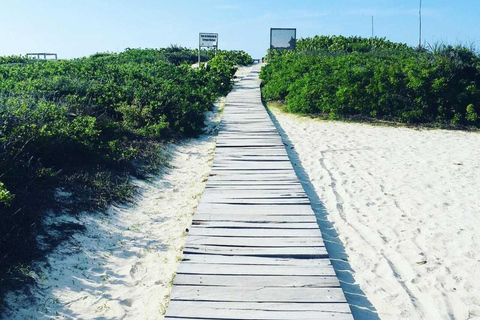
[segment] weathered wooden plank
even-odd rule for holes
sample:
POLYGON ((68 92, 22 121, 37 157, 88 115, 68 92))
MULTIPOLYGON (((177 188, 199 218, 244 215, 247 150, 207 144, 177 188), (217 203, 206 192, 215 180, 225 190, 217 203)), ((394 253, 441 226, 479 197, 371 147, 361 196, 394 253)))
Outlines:
POLYGON ((180 263, 177 274, 201 274, 224 275, 267 275, 290 276, 335 276, 335 273, 333 269, 330 265, 322 266, 317 265, 313 266, 277 265, 243 265, 225 264, 220 267, 214 264, 190 263, 180 263))
MULTIPOLYGON (((266 169, 259 172, 259 170, 253 169, 243 170, 241 173, 243 174, 252 175, 277 176, 287 176, 291 177, 296 174, 290 169, 292 168, 286 168, 282 170, 277 169, 273 168, 274 169, 266 169)), ((217 175, 240 175, 237 171, 239 170, 237 169, 231 169, 229 173, 229 171, 224 169, 224 170, 217 172, 213 172, 217 175)))
POLYGON ((296 183, 285 181, 272 181, 244 180, 240 180, 226 181, 228 180, 220 181, 218 180, 216 181, 207 182, 207 187, 220 187, 225 189, 225 190, 238 188, 243 189, 254 190, 258 189, 263 190, 269 189, 271 190, 278 189, 287 190, 291 192, 297 191, 298 192, 301 190, 302 186, 300 183, 296 183))
POLYGON ((328 258, 328 254, 325 247, 252 247, 224 246, 216 246, 187 244, 184 249, 184 252, 191 254, 216 254, 240 256, 276 257, 285 257, 301 259, 308 259, 325 257, 328 258))
POLYGON ((254 160, 255 157, 267 159, 283 158, 288 156, 285 151, 278 148, 264 148, 260 149, 256 148, 255 149, 247 148, 238 149, 232 148, 224 148, 220 149, 216 149, 215 155, 218 161, 226 159, 250 159, 254 160))
POLYGON ((189 232, 190 235, 202 236, 233 237, 300 237, 321 237, 321 232, 317 229, 266 229, 262 230, 254 229, 242 229, 238 228, 234 229, 230 228, 218 228, 214 229, 202 228, 192 228, 189 232))
POLYGON ((272 139, 274 138, 266 139, 253 139, 249 138, 251 139, 238 139, 240 140, 234 139, 223 139, 217 140, 217 147, 234 146, 244 147, 245 146, 252 146, 269 147, 274 146, 272 147, 277 147, 282 146, 281 141, 278 139, 272 139))
POLYGON ((265 148, 257 147, 249 147, 241 148, 227 147, 221 149, 217 149, 216 156, 214 163, 225 161, 244 161, 248 160, 249 162, 257 161, 254 157, 258 157, 259 161, 270 162, 274 160, 285 162, 289 161, 285 159, 289 155, 281 153, 280 147, 269 147, 265 148), (254 151, 257 155, 253 155, 254 151))
POLYGON ((262 181, 269 182, 274 182, 276 181, 281 182, 298 183, 299 181, 294 175, 293 177, 291 170, 283 169, 266 169, 265 171, 253 169, 228 169, 223 167, 214 169, 209 176, 212 180, 211 182, 220 182, 228 181, 228 177, 235 181, 256 181, 260 184, 262 181))
MULTIPOLYGON (((232 166, 233 169, 237 166, 245 166, 243 167, 249 166, 260 165, 265 167, 265 169, 276 168, 280 166, 284 167, 284 169, 291 169, 289 160, 281 159, 272 159, 254 160, 256 159, 248 160, 240 158, 235 158, 227 159, 223 159, 219 159, 218 161, 214 161, 213 165, 218 167, 223 166, 232 166)), ((294 173, 291 170, 290 173, 294 173)))
POLYGON ((260 176, 262 175, 266 177, 271 176, 280 176, 280 177, 284 176, 293 177, 291 176, 296 174, 291 169, 287 169, 279 170, 280 169, 273 170, 269 170, 267 169, 260 172, 259 171, 259 170, 252 169, 248 170, 243 170, 242 172, 238 172, 238 170, 226 170, 224 169, 220 171, 216 170, 214 170, 218 172, 212 172, 212 177, 218 176, 235 175, 241 176, 242 175, 260 176))
MULTIPOLYGON (((269 304, 271 309, 252 310, 246 307, 242 307, 243 303, 235 303, 236 307, 228 308, 209 307, 201 304, 197 304, 197 311, 192 308, 186 309, 178 303, 173 306, 172 316, 168 316, 164 319, 190 320, 195 319, 207 319, 244 320, 290 320, 294 319, 299 320, 354 320, 349 311, 343 311, 304 310, 282 310, 285 304, 269 304)), ((263 307, 266 308, 266 303, 262 303, 263 307)))
MULTIPOLYGON (((323 303, 278 303, 256 302, 233 302, 229 301, 227 302, 217 301, 213 302, 209 301, 191 301, 192 309, 199 308, 213 308, 219 310, 231 310, 233 315, 238 317, 240 315, 234 311, 249 310, 253 310, 276 311, 280 312, 287 311, 318 311, 326 313, 349 313, 350 310, 347 304, 337 303, 333 304, 323 303)), ((295 319, 295 317, 287 318, 288 320, 295 319)))
POLYGON ((279 145, 278 147, 260 148, 259 147, 253 148, 226 148, 216 149, 215 154, 230 155, 237 155, 242 154, 254 156, 252 155, 287 155, 286 151, 284 147, 279 145))
POLYGON ((206 286, 229 287, 236 287, 240 288, 249 287, 270 287, 274 288, 279 287, 300 287, 323 288, 336 288, 340 287, 339 280, 334 276, 298 276, 300 275, 288 276, 283 275, 277 276, 267 276, 263 275, 252 276, 238 275, 234 276, 228 275, 207 275, 185 274, 178 274, 175 279, 174 285, 199 285, 206 286))
POLYGON ((275 238, 269 238, 251 237, 247 238, 229 237, 194 236, 188 237, 187 245, 223 245, 251 247, 325 247, 322 238, 283 238, 279 237, 275 238))
POLYGON ((273 185, 280 185, 292 187, 301 187, 301 182, 290 177, 281 178, 284 172, 280 170, 273 171, 270 173, 264 175, 265 179, 262 179, 261 174, 255 172, 244 170, 222 170, 218 169, 212 172, 212 176, 226 176, 229 174, 233 175, 231 180, 225 179, 213 179, 207 183, 209 184, 227 185, 231 184, 236 185, 244 185, 263 186, 263 188, 267 188, 264 186, 273 185), (276 174, 280 176, 278 179, 267 179, 276 174))
POLYGON ((255 137, 257 138, 277 136, 278 134, 276 131, 276 129, 272 127, 273 128, 263 128, 258 130, 254 130, 250 128, 248 131, 233 130, 225 131, 220 131, 218 135, 219 138, 227 137, 244 138, 244 137, 251 138, 255 137))
MULTIPOLYGON (((254 157, 255 156, 237 154, 239 155, 232 155, 218 156, 216 160, 214 160, 214 164, 229 164, 235 162, 239 163, 248 162, 260 161, 261 162, 288 162, 290 161, 288 157, 284 155, 261 155, 254 157)), ((295 172, 290 172, 293 173, 295 172)))
POLYGON ((209 204, 222 204, 245 205, 263 205, 267 204, 272 205, 296 205, 303 204, 310 205, 308 198, 285 198, 287 197, 281 198, 237 198, 215 197, 211 198, 206 198, 204 201, 209 204))
POLYGON ((292 200, 292 201, 301 199, 302 200, 309 200, 305 193, 297 192, 280 192, 277 190, 272 190, 266 191, 262 190, 256 191, 258 192, 247 190, 240 190, 240 192, 233 190, 229 189, 223 190, 219 189, 213 190, 214 189, 205 191, 202 200, 209 202, 215 200, 234 200, 238 199, 247 200, 292 200))
POLYGON ((290 162, 284 161, 261 161, 263 162, 257 161, 231 161, 227 162, 217 162, 213 164, 213 168, 228 168, 232 170, 236 170, 240 169, 245 170, 252 170, 275 169, 291 169, 291 165, 290 162))
POLYGON ((296 196, 278 196, 270 194, 266 195, 260 195, 256 196, 254 195, 242 197, 237 196, 232 193, 228 194, 223 194, 219 193, 217 194, 211 194, 205 195, 205 199, 203 199, 204 202, 211 205, 219 204, 223 204, 252 205, 309 205, 310 203, 308 197, 296 196))
POLYGON ((218 168, 211 172, 213 179, 207 182, 207 185, 238 186, 248 185, 253 187, 256 186, 262 186, 262 189, 269 189, 268 186, 283 186, 286 188, 296 188, 303 191, 302 186, 300 181, 296 180, 292 177, 285 177, 283 170, 272 170, 269 172, 264 174, 265 179, 262 179, 262 175, 258 172, 247 170, 225 170, 221 168, 218 168), (230 173, 232 176, 231 180, 225 179, 230 173), (277 175, 279 179, 273 179, 277 175), (218 176, 218 180, 214 178, 218 176))
POLYGON ((330 260, 326 258, 304 259, 272 257, 235 256, 217 255, 208 255, 190 254, 185 252, 182 259, 182 263, 186 262, 193 263, 214 264, 219 266, 231 264, 234 265, 261 265, 272 266, 276 265, 283 266, 296 266, 325 267, 331 265, 330 260))
POLYGON ((279 190, 283 192, 302 192, 303 190, 301 184, 293 185, 267 185, 249 184, 237 185, 233 184, 229 185, 224 185, 211 183, 207 183, 206 187, 207 189, 224 190, 267 190, 265 189, 272 190, 279 190))
POLYGON ((220 213, 238 213, 238 212, 254 214, 280 213, 299 214, 313 214, 312 208, 308 205, 283 205, 273 204, 269 205, 265 204, 260 205, 256 205, 228 204, 213 204, 201 202, 200 203, 197 208, 197 212, 203 212, 216 213, 217 211, 220 213))
POLYGON ((281 223, 294 222, 298 223, 303 222, 317 222, 315 216, 308 214, 302 215, 274 214, 252 215, 225 214, 204 213, 197 213, 194 217, 194 222, 201 221, 222 221, 229 222, 227 221, 238 222, 242 221, 255 222, 277 222, 281 223))
POLYGON ((265 288, 261 287, 245 288, 238 290, 238 288, 224 287, 220 290, 216 287, 194 286, 178 286, 173 288, 171 295, 171 300, 190 300, 213 301, 241 301, 254 302, 254 301, 269 302, 346 302, 343 292, 340 288, 307 288, 309 287, 294 288, 290 287, 286 288, 265 288))
POLYGON ((276 222, 236 222, 230 221, 226 222, 220 221, 201 221, 196 220, 192 225, 201 228, 213 228, 217 229, 219 228, 223 229, 227 228, 232 229, 263 229, 261 230, 270 229, 311 229, 318 230, 318 224, 315 222, 309 222, 305 223, 293 222, 280 223, 276 222))
POLYGON ((295 179, 290 176, 282 174, 282 172, 265 174, 246 173, 242 175, 242 172, 236 171, 231 171, 225 172, 221 170, 212 171, 212 179, 208 182, 211 184, 227 185, 232 184, 241 185, 239 184, 260 185, 285 185, 290 186, 301 187, 300 181, 295 179), (228 173, 232 174, 231 175, 231 180, 228 179, 228 173))
POLYGON ((240 197, 306 197, 306 193, 302 191, 298 191, 294 192, 288 191, 284 192, 277 190, 273 189, 250 190, 238 190, 224 189, 226 190, 218 189, 214 189, 208 190, 204 193, 204 196, 208 196, 215 195, 235 198, 240 197))
POLYGON ((274 141, 278 143, 278 145, 282 145, 283 144, 282 140, 278 134, 277 135, 273 134, 275 128, 273 127, 270 135, 262 135, 264 136, 256 135, 239 134, 233 135, 219 135, 217 139, 217 141, 233 141, 242 142, 242 140, 251 141, 274 141))

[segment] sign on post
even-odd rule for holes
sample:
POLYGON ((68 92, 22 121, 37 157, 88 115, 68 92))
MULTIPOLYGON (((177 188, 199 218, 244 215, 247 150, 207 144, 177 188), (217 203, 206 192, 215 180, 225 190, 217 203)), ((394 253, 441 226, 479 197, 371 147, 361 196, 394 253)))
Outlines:
POLYGON ((216 33, 200 33, 200 47, 218 47, 218 34, 216 33))
POLYGON ((296 28, 271 28, 270 33, 270 50, 296 50, 296 28))
POLYGON ((199 43, 198 60, 198 64, 200 67, 201 52, 201 48, 215 48, 215 54, 217 54, 218 46, 218 33, 200 33, 199 36, 199 43))

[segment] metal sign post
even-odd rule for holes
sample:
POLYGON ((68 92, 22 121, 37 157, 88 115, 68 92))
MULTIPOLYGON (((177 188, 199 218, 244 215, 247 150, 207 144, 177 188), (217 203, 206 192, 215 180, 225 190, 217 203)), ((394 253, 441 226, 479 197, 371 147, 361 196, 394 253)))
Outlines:
POLYGON ((270 28, 270 54, 269 58, 271 58, 271 54, 272 50, 291 50, 296 51, 296 28, 270 28))
POLYGON ((215 56, 217 55, 218 49, 218 33, 200 33, 199 36, 199 42, 198 61, 198 65, 200 68, 201 58, 201 48, 215 48, 215 56))

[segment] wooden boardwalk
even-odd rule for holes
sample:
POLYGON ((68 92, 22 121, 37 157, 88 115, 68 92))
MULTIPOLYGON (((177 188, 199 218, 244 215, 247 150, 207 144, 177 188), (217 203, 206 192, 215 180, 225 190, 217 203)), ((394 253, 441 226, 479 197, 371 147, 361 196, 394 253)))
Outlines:
POLYGON ((206 188, 196 212, 174 283, 165 319, 224 319, 319 320, 326 319, 349 320, 353 319, 345 297, 330 261, 318 226, 308 198, 294 171, 280 136, 261 102, 258 75, 260 66, 256 66, 248 76, 241 80, 228 96, 219 134, 213 167, 206 188))

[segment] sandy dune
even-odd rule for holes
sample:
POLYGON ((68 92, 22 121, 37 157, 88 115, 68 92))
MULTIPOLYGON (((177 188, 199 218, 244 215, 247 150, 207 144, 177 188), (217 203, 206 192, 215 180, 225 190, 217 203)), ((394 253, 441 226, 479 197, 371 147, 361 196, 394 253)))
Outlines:
MULTIPOLYGON (((169 149, 174 166, 167 170, 161 177, 151 182, 136 181, 142 195, 135 206, 115 207, 111 208, 107 216, 85 214, 76 219, 65 215, 63 219, 84 225, 87 231, 79 233, 48 256, 46 263, 37 263, 39 286, 31 288, 33 296, 27 297, 19 292, 10 294, 7 300, 15 312, 4 315, 5 319, 158 319, 162 317, 170 290, 170 282, 175 273, 185 240, 185 229, 189 226, 197 204, 204 188, 205 180, 209 173, 215 147, 215 136, 206 135, 198 139, 187 141, 179 145, 171 145, 169 149)), ((54 218, 49 223, 58 223, 60 219, 54 218)))
MULTIPOLYGON (((186 230, 190 225, 210 172, 215 151, 217 131, 224 102, 219 101, 215 110, 207 113, 206 133, 198 138, 169 145, 165 151, 171 156, 168 168, 151 182, 135 180, 140 195, 133 206, 112 206, 107 215, 87 213, 78 217, 67 215, 45 219, 46 225, 54 225, 63 222, 72 222, 84 226, 86 231, 75 233, 70 240, 62 244, 43 261, 35 263, 33 276, 37 279, 37 285, 26 288, 27 294, 23 291, 11 292, 6 299, 9 310, 0 317, 5 320, 46 319, 162 319, 169 299, 171 284, 186 241, 186 230)), ((250 73, 251 67, 240 67, 236 75, 240 79, 250 73)))
POLYGON ((323 121, 286 114, 272 107, 272 112, 291 142, 318 195, 327 209, 329 218, 333 223, 343 242, 358 283, 378 311, 381 319, 480 319, 480 168, 480 134, 439 130, 419 130, 348 123, 323 121))

